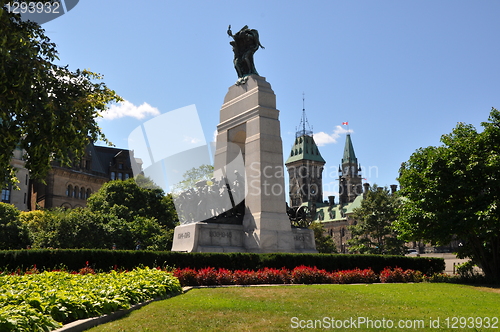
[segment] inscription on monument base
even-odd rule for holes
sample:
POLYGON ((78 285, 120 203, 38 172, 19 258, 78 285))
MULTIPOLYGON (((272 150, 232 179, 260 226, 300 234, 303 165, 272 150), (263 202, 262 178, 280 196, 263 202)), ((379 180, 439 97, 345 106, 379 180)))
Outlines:
POLYGON ((222 224, 197 222, 199 223, 187 224, 175 227, 174 238, 175 240, 173 246, 172 251, 201 252, 246 252, 243 242, 244 236, 244 232, 241 225, 222 224))
POLYGON ((295 249, 296 250, 303 253, 317 253, 315 244, 314 235, 313 231, 311 229, 303 228, 292 228, 293 237, 294 241, 295 249))

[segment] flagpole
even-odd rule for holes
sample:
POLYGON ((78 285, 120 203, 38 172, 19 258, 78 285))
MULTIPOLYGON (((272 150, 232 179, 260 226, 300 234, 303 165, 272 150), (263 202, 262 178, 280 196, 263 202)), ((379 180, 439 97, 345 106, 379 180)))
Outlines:
POLYGON ((342 122, 342 126, 343 125, 347 126, 347 130, 349 133, 349 123, 347 120, 346 122, 342 122))

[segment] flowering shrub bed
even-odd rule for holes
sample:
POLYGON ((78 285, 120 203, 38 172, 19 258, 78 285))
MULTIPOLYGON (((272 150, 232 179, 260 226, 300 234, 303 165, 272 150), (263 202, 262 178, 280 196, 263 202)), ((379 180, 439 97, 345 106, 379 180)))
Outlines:
POLYGON ((406 282, 422 282, 424 279, 424 275, 420 271, 410 270, 412 269, 405 270, 398 268, 390 269, 392 268, 385 268, 380 274, 379 278, 382 283, 406 282))
POLYGON ((332 283, 340 284, 361 283, 374 283, 380 281, 377 275, 373 270, 369 269, 360 270, 359 268, 354 270, 348 270, 333 272, 331 276, 332 283))
POLYGON ((113 312, 120 309, 126 309, 135 304, 156 298, 172 296, 182 291, 178 280, 169 273, 160 270, 146 268, 125 272, 112 271, 108 273, 96 273, 88 266, 80 270, 81 274, 76 272, 54 271, 38 273, 36 267, 22 274, 15 273, 7 274, 0 274, 0 331, 49 331, 60 327, 62 323, 66 323, 83 318, 94 317, 113 312))
POLYGON ((303 284, 324 283, 345 284, 356 283, 397 282, 420 282, 424 280, 424 276, 420 271, 385 268, 379 276, 371 269, 364 269, 344 270, 331 272, 313 267, 303 266, 299 266, 291 270, 285 269, 264 268, 256 271, 252 270, 237 270, 233 271, 225 269, 206 268, 197 270, 189 268, 179 269, 174 270, 174 274, 179 280, 182 286, 236 285, 264 284, 303 284))

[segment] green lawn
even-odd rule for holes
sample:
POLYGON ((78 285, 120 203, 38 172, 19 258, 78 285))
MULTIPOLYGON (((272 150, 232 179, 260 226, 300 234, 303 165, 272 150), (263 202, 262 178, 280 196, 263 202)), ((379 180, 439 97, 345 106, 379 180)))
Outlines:
POLYGON ((182 295, 150 304, 122 319, 93 328, 91 332, 108 331, 113 332, 128 331, 132 332, 145 331, 155 332, 168 331, 288 331, 305 329, 309 331, 320 330, 349 330, 404 331, 500 331, 500 289, 483 288, 451 284, 419 283, 413 284, 324 285, 305 285, 274 287, 238 287, 194 289, 182 295), (430 329, 431 320, 436 324, 439 318, 439 328, 430 329), (475 330, 466 326, 475 326, 475 330), (490 329, 485 328, 489 323, 490 329), (314 323, 317 329, 313 329, 314 323))

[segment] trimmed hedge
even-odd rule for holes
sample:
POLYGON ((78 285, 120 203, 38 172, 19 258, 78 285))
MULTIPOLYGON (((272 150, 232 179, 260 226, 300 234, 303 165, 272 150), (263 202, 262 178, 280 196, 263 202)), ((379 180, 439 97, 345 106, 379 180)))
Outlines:
POLYGON ((40 269, 57 269, 63 266, 72 271, 77 271, 88 264, 96 270, 108 271, 117 267, 128 270, 141 266, 156 267, 169 267, 199 269, 207 267, 235 270, 273 268, 279 269, 283 268, 292 269, 301 265, 315 267, 329 271, 361 269, 371 268, 377 274, 387 267, 417 270, 428 275, 444 271, 445 265, 443 258, 413 257, 380 255, 302 254, 278 253, 259 254, 253 253, 191 253, 173 252, 112 250, 68 249, 54 250, 20 250, 0 251, 0 271, 5 270, 11 271, 17 268, 26 269, 35 265, 40 269))

